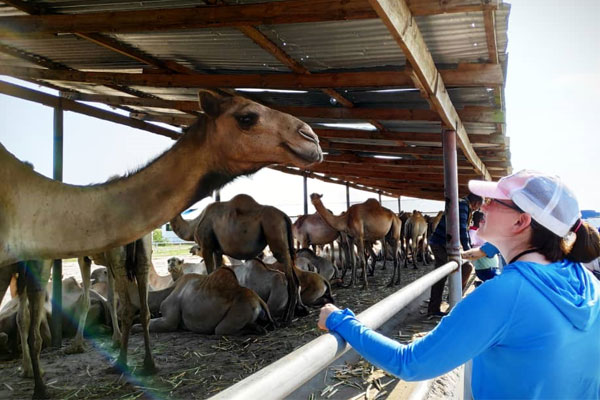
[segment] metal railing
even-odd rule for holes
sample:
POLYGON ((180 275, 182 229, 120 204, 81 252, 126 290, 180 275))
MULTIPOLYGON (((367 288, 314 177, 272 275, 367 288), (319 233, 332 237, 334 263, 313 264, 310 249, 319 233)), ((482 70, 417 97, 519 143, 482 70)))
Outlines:
MULTIPOLYGON (((252 375, 212 397, 211 400, 281 399, 289 395, 350 349, 344 340, 336 334, 324 334, 252 375)), ((396 292, 359 314, 357 318, 368 327, 375 329, 382 325, 418 297, 435 283, 458 268, 457 262, 449 262, 396 292)))

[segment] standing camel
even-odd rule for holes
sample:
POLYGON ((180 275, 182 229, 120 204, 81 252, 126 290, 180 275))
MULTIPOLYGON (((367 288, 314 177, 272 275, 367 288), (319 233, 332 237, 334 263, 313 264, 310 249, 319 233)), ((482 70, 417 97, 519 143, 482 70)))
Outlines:
POLYGON ((207 206, 197 218, 191 221, 186 221, 179 215, 170 221, 173 231, 184 240, 195 240, 199 246, 209 274, 217 267, 222 265, 222 256, 226 255, 241 260, 247 260, 258 256, 264 249, 268 245, 275 258, 285 266, 284 272, 288 283, 288 291, 289 301, 284 320, 290 322, 297 304, 301 304, 298 292, 299 284, 292 268, 295 255, 291 225, 291 220, 286 214, 274 207, 258 204, 251 196, 240 194, 228 201, 213 203, 207 206))
MULTIPOLYGON (((301 168, 323 159, 317 136, 307 124, 292 116, 272 109, 238 96, 224 98, 212 92, 204 91, 199 93, 200 107, 204 112, 170 149, 139 171, 123 178, 99 185, 82 186, 70 185, 49 179, 35 172, 0 145, 0 267, 27 260, 70 258, 98 253, 129 243, 166 222, 182 211, 238 176, 253 173, 265 166, 273 164, 290 164, 301 168)), ((38 367, 35 363, 33 367, 35 376, 34 397, 47 397, 47 392, 38 367)), ((41 301, 30 301, 30 312, 32 321, 40 314, 41 301)))
MULTIPOLYGON (((397 248, 399 238, 400 228, 398 224, 399 219, 395 217, 394 213, 390 210, 381 206, 378 201, 374 199, 370 199, 360 204, 356 204, 350 207, 345 214, 338 216, 333 215, 329 210, 325 208, 321 201, 322 195, 314 193, 310 195, 311 201, 318 213, 322 216, 325 221, 335 229, 348 235, 356 245, 358 249, 357 253, 363 269, 363 275, 364 287, 367 288, 367 263, 365 249, 365 244, 380 240, 386 254, 386 243, 391 242, 393 247, 394 261, 394 270, 396 270, 398 265, 397 248), (391 230, 392 236, 390 240, 386 242, 386 236, 391 230)), ((350 285, 353 286, 356 279, 356 264, 352 262, 352 273, 350 285)), ((352 251, 352 245, 350 245, 348 250, 352 251)))
MULTIPOLYGON (((295 238, 299 243, 299 249, 306 248, 312 245, 314 246, 330 244, 331 248, 333 249, 333 243, 339 236, 339 232, 334 229, 328 224, 324 220, 317 212, 313 214, 305 215, 300 216, 292 225, 292 231, 295 238)), ((333 251, 331 253, 331 262, 334 263, 333 251)))
POLYGON ((412 254, 413 264, 413 269, 417 269, 417 255, 419 252, 419 246, 421 246, 421 252, 423 259, 423 263, 427 265, 426 257, 427 237, 426 239, 427 231, 427 221, 421 212, 414 210, 412 214, 408 218, 406 222, 404 231, 406 244, 406 255, 404 263, 404 267, 407 267, 408 261, 408 254, 410 249, 412 254))

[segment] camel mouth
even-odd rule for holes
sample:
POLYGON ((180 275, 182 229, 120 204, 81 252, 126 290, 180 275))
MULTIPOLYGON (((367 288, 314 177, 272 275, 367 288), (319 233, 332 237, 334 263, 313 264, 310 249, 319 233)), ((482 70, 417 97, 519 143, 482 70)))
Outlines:
POLYGON ((283 144, 283 147, 287 149, 295 158, 301 161, 301 166, 304 166, 323 161, 323 155, 322 150, 318 143, 311 141, 314 145, 309 148, 303 147, 299 148, 293 147, 287 144, 283 144))

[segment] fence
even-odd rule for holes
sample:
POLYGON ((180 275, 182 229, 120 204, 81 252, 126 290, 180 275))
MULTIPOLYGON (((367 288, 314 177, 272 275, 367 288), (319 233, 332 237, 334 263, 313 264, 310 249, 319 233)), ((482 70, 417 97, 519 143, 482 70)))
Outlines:
MULTIPOLYGON (((350 349, 344 340, 336 334, 327 334, 321 336, 243 380, 212 397, 211 400, 228 400, 237 399, 242 400, 260 398, 261 400, 285 398, 350 349)), ((433 285, 437 281, 456 270, 458 266, 456 262, 450 262, 410 284, 359 314, 357 318, 367 326, 373 329, 378 328, 433 285)))

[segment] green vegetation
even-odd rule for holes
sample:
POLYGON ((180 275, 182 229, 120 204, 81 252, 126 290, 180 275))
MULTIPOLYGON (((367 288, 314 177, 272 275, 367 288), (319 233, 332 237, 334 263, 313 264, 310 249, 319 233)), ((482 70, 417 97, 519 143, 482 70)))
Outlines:
POLYGON ((153 250, 153 257, 174 256, 189 256, 189 250, 192 244, 188 243, 178 244, 154 243, 153 250))

